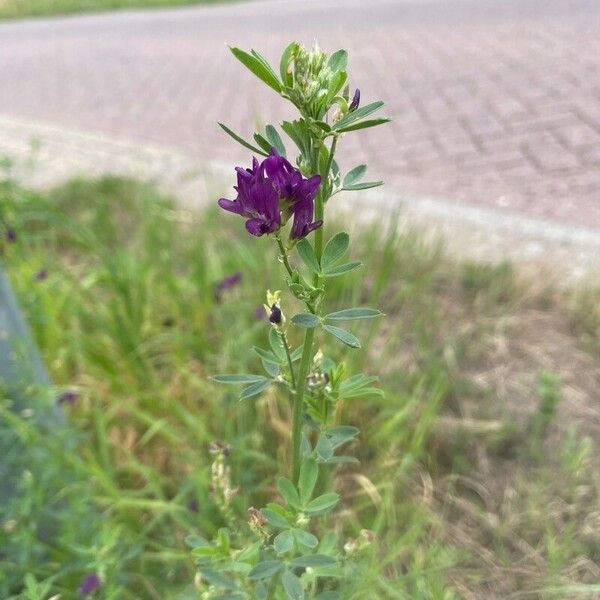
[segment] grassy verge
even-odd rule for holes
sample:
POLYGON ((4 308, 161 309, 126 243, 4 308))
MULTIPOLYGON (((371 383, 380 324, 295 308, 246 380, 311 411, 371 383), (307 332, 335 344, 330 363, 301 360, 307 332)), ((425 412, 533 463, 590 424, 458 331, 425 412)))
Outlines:
MULTIPOLYGON (((64 403, 74 435, 44 432, 29 413, 11 413, 9 398, 1 406, 0 443, 13 450, 10 461, 19 472, 19 500, 2 510, 0 597, 72 599, 85 572, 98 571, 105 582, 100 597, 126 599, 194 598, 194 567, 183 541, 188 534, 211 535, 228 520, 211 497, 209 444, 216 439, 232 445, 230 464, 233 483, 240 488, 233 507, 243 520, 247 508, 273 497, 274 456, 286 458, 289 434, 281 415, 290 409, 275 393, 245 404, 207 379, 212 372, 248 371, 258 359, 247 348, 265 341, 269 325, 255 314, 264 297, 263 281, 272 289, 281 288, 282 274, 273 268, 271 241, 250 239, 232 218, 180 209, 144 184, 109 177, 97 182, 76 181, 42 196, 5 183, 0 191, 5 217, 17 230, 17 242, 2 245, 2 256, 56 383, 78 394, 72 403, 64 403), (216 294, 217 282, 240 270, 243 279, 238 286, 216 294), (52 536, 39 531, 49 519, 52 536)), ((598 304, 593 287, 570 298, 519 275, 511 265, 455 264, 413 232, 400 233, 393 224, 384 232, 371 229, 358 235, 357 258, 370 266, 341 285, 331 282, 331 310, 354 303, 381 307, 389 315, 375 326, 366 323, 357 330, 369 352, 345 355, 351 369, 380 373, 386 398, 345 402, 345 422, 359 424, 363 433, 355 451, 362 465, 340 468, 335 485, 346 490, 339 537, 356 537, 363 528, 376 532, 376 549, 364 556, 361 584, 349 599, 410 599, 507 598, 597 597, 600 577, 600 537, 597 385, 600 378, 596 324, 585 307, 598 304)))
POLYGON ((105 11, 119 9, 162 8, 198 4, 215 4, 223 0, 0 0, 0 19, 22 18, 36 16, 64 15, 75 13, 105 11))

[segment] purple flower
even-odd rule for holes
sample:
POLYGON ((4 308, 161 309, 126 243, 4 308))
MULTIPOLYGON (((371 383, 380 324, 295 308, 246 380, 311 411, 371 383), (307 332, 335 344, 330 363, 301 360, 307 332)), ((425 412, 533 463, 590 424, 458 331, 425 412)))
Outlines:
POLYGON ((360 103, 360 89, 357 88, 355 92, 352 100, 349 106, 349 112, 351 112, 355 110, 359 107, 360 103))
POLYGON ((313 221, 314 199, 318 187, 320 183, 320 176, 315 176, 305 181, 302 191, 297 200, 293 205, 291 209, 294 217, 290 237, 293 239, 299 239, 304 237, 314 230, 321 227, 323 220, 313 221))
POLYGON ((197 500, 195 499, 191 499, 187 502, 186 506, 190 512, 198 513, 199 511, 199 505, 197 500))
POLYGON ((63 392, 59 395, 57 400, 58 404, 65 404, 74 405, 79 395, 76 391, 68 390, 63 392))
POLYGON ((96 573, 90 573, 85 576, 80 585, 78 590, 80 595, 86 596, 92 593, 97 589, 101 587, 102 581, 96 573))
POLYGON ((16 242, 17 238, 17 236, 16 231, 12 228, 7 228, 5 232, 5 238, 7 242, 12 243, 16 242))
POLYGON ((265 309, 263 305, 259 305, 254 311, 254 315, 257 320, 263 320, 266 316, 265 309))
POLYGON ((272 304, 271 309, 269 317, 269 321, 274 324, 278 325, 282 323, 282 314, 281 310, 277 304, 272 304))
POLYGON ((238 193, 237 199, 233 200, 222 198, 218 201, 219 206, 225 210, 235 213, 247 218, 246 228, 249 233, 256 236, 260 236, 266 233, 271 233, 278 230, 281 225, 281 217, 279 209, 279 199, 276 191, 272 184, 264 176, 264 163, 259 165, 258 161, 254 157, 252 169, 244 169, 236 166, 237 178, 237 186, 233 187, 238 193))
POLYGON ((37 281, 42 281, 48 278, 48 273, 47 269, 44 268, 40 270, 34 275, 34 279, 37 281))
POLYGON ((215 298, 218 303, 221 298, 222 293, 226 290, 230 289, 234 287, 240 283, 242 279, 242 273, 238 272, 224 278, 217 283, 215 287, 215 298))
POLYGON ((319 175, 306 178, 273 148, 269 156, 260 165, 254 157, 252 169, 237 168, 237 185, 234 189, 239 193, 235 201, 222 198, 218 201, 219 206, 225 210, 247 217, 246 228, 252 235, 259 236, 278 231, 293 213, 295 226, 290 237, 299 238, 320 226, 322 222, 312 223, 314 201, 321 179, 319 175))

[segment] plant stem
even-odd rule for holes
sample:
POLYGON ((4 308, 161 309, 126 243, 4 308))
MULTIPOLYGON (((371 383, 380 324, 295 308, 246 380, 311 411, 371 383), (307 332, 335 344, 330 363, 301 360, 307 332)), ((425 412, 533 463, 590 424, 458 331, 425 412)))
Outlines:
POLYGON ((291 278, 293 273, 289 262, 288 255, 283 243, 279 234, 278 233, 275 237, 280 251, 282 260, 285 267, 291 278))
MULTIPOLYGON (((284 246, 280 236, 276 235, 275 237, 281 254, 281 258, 291 280, 293 277, 293 272, 289 260, 287 251, 284 246)), ((314 314, 315 310, 313 304, 305 300, 305 304, 309 311, 314 314)))
POLYGON ((291 382, 294 389, 296 388, 296 384, 293 366, 289 346, 287 342, 287 339, 285 335, 282 331, 278 331, 281 338, 285 351, 290 372, 291 382))
MULTIPOLYGON (((302 421, 304 401, 304 391, 312 357, 312 350, 315 333, 315 329, 309 328, 306 332, 293 405, 292 414, 292 481, 297 485, 300 471, 301 461, 300 451, 302 430, 302 421)), ((315 201, 315 220, 323 220, 325 197, 328 193, 329 175, 337 143, 337 137, 334 137, 330 150, 328 162, 325 170, 322 174, 322 182, 315 201)), ((315 230, 315 252, 317 259, 321 260, 323 248, 323 235, 324 225, 315 230)), ((314 151, 312 159, 314 171, 317 171, 318 159, 318 153, 314 151)), ((284 256, 284 265, 286 262, 286 253, 279 237, 278 242, 284 256)), ((320 277, 315 273, 314 283, 315 287, 319 285, 320 277)))
POLYGON ((301 459, 300 452, 302 428, 302 422, 305 384, 312 358, 312 349, 315 331, 314 327, 306 330, 303 349, 294 399, 292 411, 292 481, 297 484, 299 476, 301 459))
MULTIPOLYGON (((338 139, 336 135, 334 138, 330 149, 328 161, 325 169, 322 175, 322 183, 315 202, 315 220, 323 220, 325 202, 328 197, 329 191, 329 174, 336 149, 338 139)), ((323 246, 323 231, 324 227, 323 226, 315 231, 315 253, 318 260, 321 261, 323 246)))

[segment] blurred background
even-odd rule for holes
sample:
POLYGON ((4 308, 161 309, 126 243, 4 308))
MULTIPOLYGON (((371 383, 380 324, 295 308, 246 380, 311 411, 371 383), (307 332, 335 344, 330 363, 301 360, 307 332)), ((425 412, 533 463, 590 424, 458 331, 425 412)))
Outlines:
MULTIPOLYGON (((101 583, 92 593, 103 598, 194 598, 194 568, 183 541, 190 532, 208 535, 224 521, 210 495, 210 440, 223 439, 235 448, 230 465, 241 487, 238 511, 272 496, 273 454, 285 459, 284 403, 272 396, 243 407, 207 380, 209 374, 247 368, 256 359, 238 349, 262 341, 268 329, 255 314, 267 287, 281 286, 265 239, 256 244, 214 209, 217 197, 231 194, 233 167, 250 159, 216 124, 220 120, 247 138, 259 127, 293 117, 292 109, 234 60, 227 45, 257 49, 275 64, 290 40, 349 51, 350 87, 360 89, 364 103, 382 98, 393 123, 349 136, 339 145, 342 168, 368 163, 370 179, 386 181, 383 189, 335 197, 334 218, 355 236, 357 257, 370 267, 344 287, 331 285, 335 304, 354 299, 381 307, 389 317, 375 328, 362 328, 369 351, 346 358, 351 367, 378 374, 387 397, 347 404, 348 418, 364 427, 356 451, 363 465, 339 470, 337 485, 353 490, 343 539, 373 528, 381 545, 364 562, 364 585, 351 598, 600 598, 600 466, 597 447, 600 431, 600 5, 593 0, 265 0, 238 2, 155 0, 0 0, 0 229, 0 262, 34 341, 16 362, 38 364, 37 345, 53 385, 29 368, 5 378, 0 430, 0 468, 8 490, 0 506, 1 598, 76 598, 86 576, 97 575, 101 583), (240 283, 220 293, 219 281, 243 271, 240 283)), ((14 350, 5 349, 0 361, 15 360, 14 350)))

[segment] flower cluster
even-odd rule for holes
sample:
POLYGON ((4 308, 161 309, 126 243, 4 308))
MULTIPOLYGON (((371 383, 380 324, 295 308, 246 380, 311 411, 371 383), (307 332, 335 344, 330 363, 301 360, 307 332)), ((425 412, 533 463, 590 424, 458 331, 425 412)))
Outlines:
POLYGON ((277 232, 293 215, 293 222, 290 234, 291 239, 301 239, 322 225, 322 221, 313 221, 314 202, 321 180, 319 175, 306 178, 273 148, 269 156, 260 163, 254 157, 252 168, 246 169, 237 166, 237 184, 234 188, 237 192, 237 198, 233 200, 222 198, 217 202, 224 210, 238 214, 246 218, 246 228, 249 233, 256 236, 277 232))

